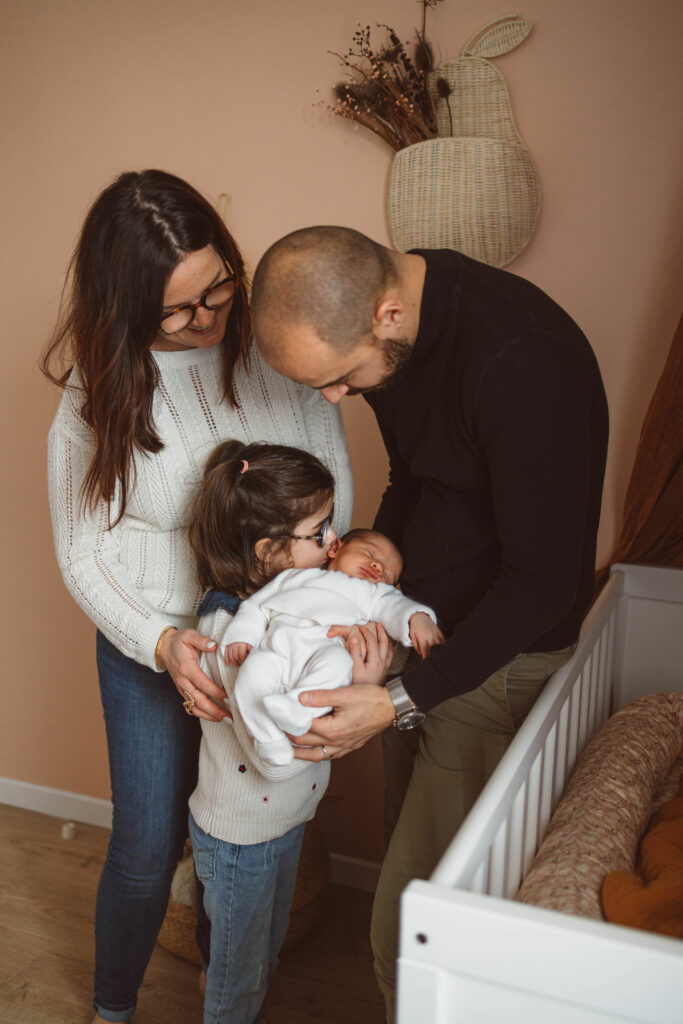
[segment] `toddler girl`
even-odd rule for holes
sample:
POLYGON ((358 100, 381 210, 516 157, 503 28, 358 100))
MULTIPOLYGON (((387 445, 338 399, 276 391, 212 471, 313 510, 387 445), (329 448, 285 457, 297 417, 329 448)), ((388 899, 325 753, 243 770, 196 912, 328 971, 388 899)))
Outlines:
MULTIPOLYGON (((314 763, 292 759, 289 741, 285 740, 289 754, 284 764, 273 763, 255 740, 234 697, 238 665, 248 650, 231 648, 233 664, 227 664, 224 654, 228 627, 240 605, 281 573, 308 570, 323 578, 334 575, 322 572, 333 549, 339 559, 342 550, 332 526, 334 485, 330 472, 311 454, 286 446, 229 442, 221 444, 210 458, 191 514, 190 541, 196 559, 200 585, 209 590, 199 609, 201 632, 217 640, 217 649, 202 655, 201 667, 227 691, 233 721, 216 723, 203 720, 198 784, 190 799, 190 830, 197 873, 204 886, 204 903, 211 922, 211 951, 205 996, 204 1023, 253 1024, 264 1001, 287 927, 305 821, 311 819, 329 781, 329 762, 314 763)), ((374 588, 367 578, 348 581, 374 588)), ((395 579, 398 571, 393 560, 390 569, 395 579)), ((429 629, 437 628, 425 614, 429 629)), ((411 611, 424 610, 410 602, 411 611)))
MULTIPOLYGON (((305 822, 312 818, 329 781, 329 764, 295 761, 285 766, 272 766, 259 755, 237 707, 230 703, 232 722, 202 722, 198 783, 190 799, 190 831, 197 874, 204 887, 204 904, 211 923, 211 942, 204 1007, 204 1024, 252 1024, 257 1018, 277 963, 277 956, 286 933, 305 822)), ((297 448, 230 441, 221 444, 208 460, 190 518, 190 541, 196 560, 200 586, 209 590, 199 609, 199 629, 218 642, 216 649, 202 656, 200 667, 232 697, 238 667, 225 664, 221 639, 239 603, 287 567, 323 567, 336 536, 331 524, 334 488, 333 476, 315 457, 297 448)))

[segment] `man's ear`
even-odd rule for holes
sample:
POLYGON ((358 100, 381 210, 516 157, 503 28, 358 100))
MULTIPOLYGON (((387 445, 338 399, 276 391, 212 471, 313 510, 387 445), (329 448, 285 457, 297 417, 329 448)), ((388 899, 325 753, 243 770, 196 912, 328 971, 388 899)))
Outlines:
POLYGON ((333 559, 339 551, 342 545, 342 542, 340 538, 337 538, 329 548, 327 553, 328 559, 333 559))
POLYGON ((373 332, 375 336, 383 340, 395 337, 402 334, 405 322, 406 311, 403 302, 393 294, 389 293, 382 298, 376 307, 373 319, 373 332))

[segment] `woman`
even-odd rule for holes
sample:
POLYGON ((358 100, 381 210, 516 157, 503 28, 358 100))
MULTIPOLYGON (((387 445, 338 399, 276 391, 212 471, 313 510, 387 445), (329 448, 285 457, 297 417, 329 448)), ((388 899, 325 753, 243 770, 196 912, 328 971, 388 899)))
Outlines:
MULTIPOLYGON (((222 691, 199 668, 198 657, 213 644, 194 629, 200 593, 187 540, 186 515, 208 455, 222 439, 260 440, 302 447, 317 455, 333 472, 337 485, 336 525, 348 528, 352 491, 346 444, 339 414, 318 393, 274 375, 251 347, 244 263, 234 241, 212 206, 188 183, 161 171, 125 172, 99 196, 87 215, 71 266, 71 293, 42 364, 46 375, 65 389, 49 435, 49 492, 57 556, 65 583, 76 601, 97 626, 97 665, 107 733, 113 802, 113 830, 97 896, 94 1021, 128 1021, 134 1010, 139 988, 165 914, 172 876, 187 833, 187 801, 196 781, 200 729, 197 717, 216 723, 226 717, 222 691), (59 378, 52 368, 59 358, 73 367, 59 378)), ((200 937, 203 955, 209 943, 200 937)))

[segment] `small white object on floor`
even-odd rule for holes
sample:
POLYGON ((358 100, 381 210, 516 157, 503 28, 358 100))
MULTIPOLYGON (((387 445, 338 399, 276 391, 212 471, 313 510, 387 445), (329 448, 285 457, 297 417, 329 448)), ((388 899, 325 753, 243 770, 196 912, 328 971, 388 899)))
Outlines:
POLYGON ((75 822, 71 821, 67 821, 62 824, 61 829, 61 835, 62 839, 73 839, 76 835, 76 826, 75 822))

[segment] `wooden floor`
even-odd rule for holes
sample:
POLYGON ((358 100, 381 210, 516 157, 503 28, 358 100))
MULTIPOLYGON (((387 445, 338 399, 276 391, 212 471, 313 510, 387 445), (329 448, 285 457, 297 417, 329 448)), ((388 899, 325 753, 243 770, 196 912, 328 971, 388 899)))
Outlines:
MULTIPOLYGON (((0 804, 0 1024, 89 1024, 91 1016, 94 899, 108 835, 106 829, 78 824, 75 839, 61 839, 62 820, 0 804)), ((304 942, 283 957, 265 1007, 267 1024, 383 1024, 382 1001, 374 981, 368 938, 371 895, 332 885, 324 920, 304 942)), ((201 1000, 197 988, 198 969, 157 946, 141 992, 134 1024, 202 1024, 201 1000)))

